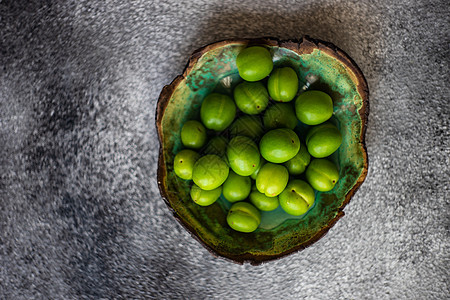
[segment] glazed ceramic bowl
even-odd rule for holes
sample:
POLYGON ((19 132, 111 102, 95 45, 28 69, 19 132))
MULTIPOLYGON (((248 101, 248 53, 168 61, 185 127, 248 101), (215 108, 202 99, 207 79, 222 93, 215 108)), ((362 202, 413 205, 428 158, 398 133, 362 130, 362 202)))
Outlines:
POLYGON ((368 163, 364 140, 369 109, 368 104, 368 86, 361 71, 350 57, 332 44, 306 37, 296 41, 281 41, 273 38, 230 40, 222 41, 208 45, 194 52, 190 58, 184 72, 163 88, 157 104, 156 121, 160 143, 158 181, 161 195, 177 220, 204 246, 214 255, 226 258, 238 263, 248 262, 255 264, 282 257, 309 246, 322 237, 344 214, 343 209, 365 178, 367 173, 368 163), (192 119, 199 119, 199 110, 204 97, 213 91, 230 94, 234 86, 241 81, 235 62, 240 51, 249 45, 262 45, 271 51, 275 67, 289 66, 295 69, 304 88, 324 91, 332 97, 334 106, 333 122, 338 125, 343 136, 343 144, 330 158, 339 166, 340 179, 333 190, 329 192, 317 192, 314 206, 307 214, 297 217, 289 216, 280 208, 272 212, 263 212, 261 226, 254 233, 243 233, 232 230, 226 223, 226 213, 230 203, 222 198, 212 205, 207 207, 198 206, 189 197, 191 182, 178 178, 173 171, 173 158, 183 148, 180 138, 180 130, 185 121, 192 119))

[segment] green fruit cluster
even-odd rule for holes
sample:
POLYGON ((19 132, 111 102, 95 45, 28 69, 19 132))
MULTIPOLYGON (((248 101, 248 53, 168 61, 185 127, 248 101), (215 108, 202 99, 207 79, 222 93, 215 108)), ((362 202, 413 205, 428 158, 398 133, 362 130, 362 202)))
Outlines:
POLYGON ((313 90, 299 93, 299 79, 296 71, 289 67, 274 68, 271 54, 265 47, 253 46, 245 49, 238 55, 236 63, 240 76, 244 81, 237 85, 230 95, 212 93, 205 97, 200 108, 200 120, 190 120, 184 123, 180 135, 184 148, 174 158, 174 172, 180 178, 193 181, 190 193, 192 199, 197 205, 208 206, 217 201, 221 195, 232 204, 227 215, 228 226, 239 232, 252 232, 258 228, 261 222, 261 211, 272 211, 280 206, 286 213, 297 216, 305 214, 313 205, 315 200, 315 190, 322 192, 331 191, 339 179, 339 172, 336 166, 326 158, 339 149, 342 141, 342 136, 339 130, 330 120, 333 113, 333 101, 329 95, 321 91, 313 90), (300 131, 299 121, 310 128, 305 132, 300 131))

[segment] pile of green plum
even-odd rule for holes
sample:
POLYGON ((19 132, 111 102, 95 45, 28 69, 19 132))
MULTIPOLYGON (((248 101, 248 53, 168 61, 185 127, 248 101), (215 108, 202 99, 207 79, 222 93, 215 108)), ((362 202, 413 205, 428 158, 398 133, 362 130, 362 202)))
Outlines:
POLYGON ((240 77, 244 80, 235 87, 232 96, 213 92, 203 99, 200 111, 200 120, 188 120, 183 126, 181 132, 181 141, 186 149, 180 151, 174 158, 174 172, 180 178, 193 181, 190 193, 192 200, 199 205, 206 206, 213 204, 222 195, 228 201, 233 203, 227 214, 227 222, 232 229, 242 232, 252 232, 257 229, 261 222, 261 211, 272 211, 281 206, 286 213, 296 216, 303 215, 313 206, 315 199, 315 190, 323 192, 332 190, 339 178, 338 168, 327 158, 340 147, 342 140, 341 134, 337 127, 329 120, 333 113, 333 102, 329 95, 321 91, 312 90, 303 92, 299 91, 299 80, 296 72, 291 67, 282 67, 274 69, 271 54, 265 47, 251 46, 241 51, 237 57, 236 62, 240 77), (309 126, 306 132, 298 132, 300 122, 309 126))

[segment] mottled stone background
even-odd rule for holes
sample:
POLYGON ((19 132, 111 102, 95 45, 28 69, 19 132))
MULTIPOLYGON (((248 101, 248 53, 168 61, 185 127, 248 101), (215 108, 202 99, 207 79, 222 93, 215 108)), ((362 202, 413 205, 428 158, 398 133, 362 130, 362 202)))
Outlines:
POLYGON ((448 299, 450 286, 450 204, 449 194, 450 174, 450 77, 450 11, 448 1, 383 0, 323 1, 241 1, 232 0, 176 1, 27 1, 0 0, 0 299, 111 299, 115 298, 194 299, 448 299), (154 122, 156 102, 161 89, 183 70, 189 55, 204 44, 227 38, 272 36, 282 38, 297 38, 304 34, 332 42, 348 53, 365 73, 370 89, 370 115, 367 139, 370 167, 367 179, 345 210, 346 216, 320 241, 303 252, 261 266, 237 265, 213 257, 176 222, 159 195, 156 180, 158 142, 154 122))

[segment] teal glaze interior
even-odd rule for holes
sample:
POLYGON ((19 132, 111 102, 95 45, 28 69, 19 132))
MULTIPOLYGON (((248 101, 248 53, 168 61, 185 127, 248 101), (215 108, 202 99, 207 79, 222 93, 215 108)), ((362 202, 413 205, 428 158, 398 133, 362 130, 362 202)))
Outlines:
MULTIPOLYGON (((353 73, 344 63, 319 49, 315 49, 309 53, 299 54, 292 50, 276 46, 267 46, 273 56, 275 66, 290 66, 296 71, 301 81, 312 74, 320 79, 309 88, 325 91, 332 96, 334 104, 333 122, 338 125, 343 135, 343 142, 339 150, 330 157, 339 166, 340 179, 333 190, 325 193, 317 192, 315 205, 304 215, 297 217, 290 216, 280 208, 272 212, 263 212, 261 227, 253 233, 247 234, 234 231, 226 225, 226 210, 231 204, 223 198, 209 207, 200 207, 190 199, 189 192, 191 182, 179 179, 173 172, 173 158, 183 147, 180 140, 180 131, 183 123, 191 119, 199 119, 199 110, 203 99, 211 92, 231 93, 232 89, 240 80, 235 62, 236 56, 247 45, 243 42, 235 42, 212 48, 202 55, 176 87, 171 95, 161 120, 163 157, 166 174, 165 181, 167 200, 178 216, 203 243, 220 255, 231 257, 245 255, 276 256, 309 241, 321 231, 330 226, 330 222, 335 219, 346 200, 346 196, 356 184, 364 171, 366 163, 361 138, 364 125, 358 112, 364 104, 353 73)), ((298 123, 297 130, 304 130, 308 126, 298 123)))

